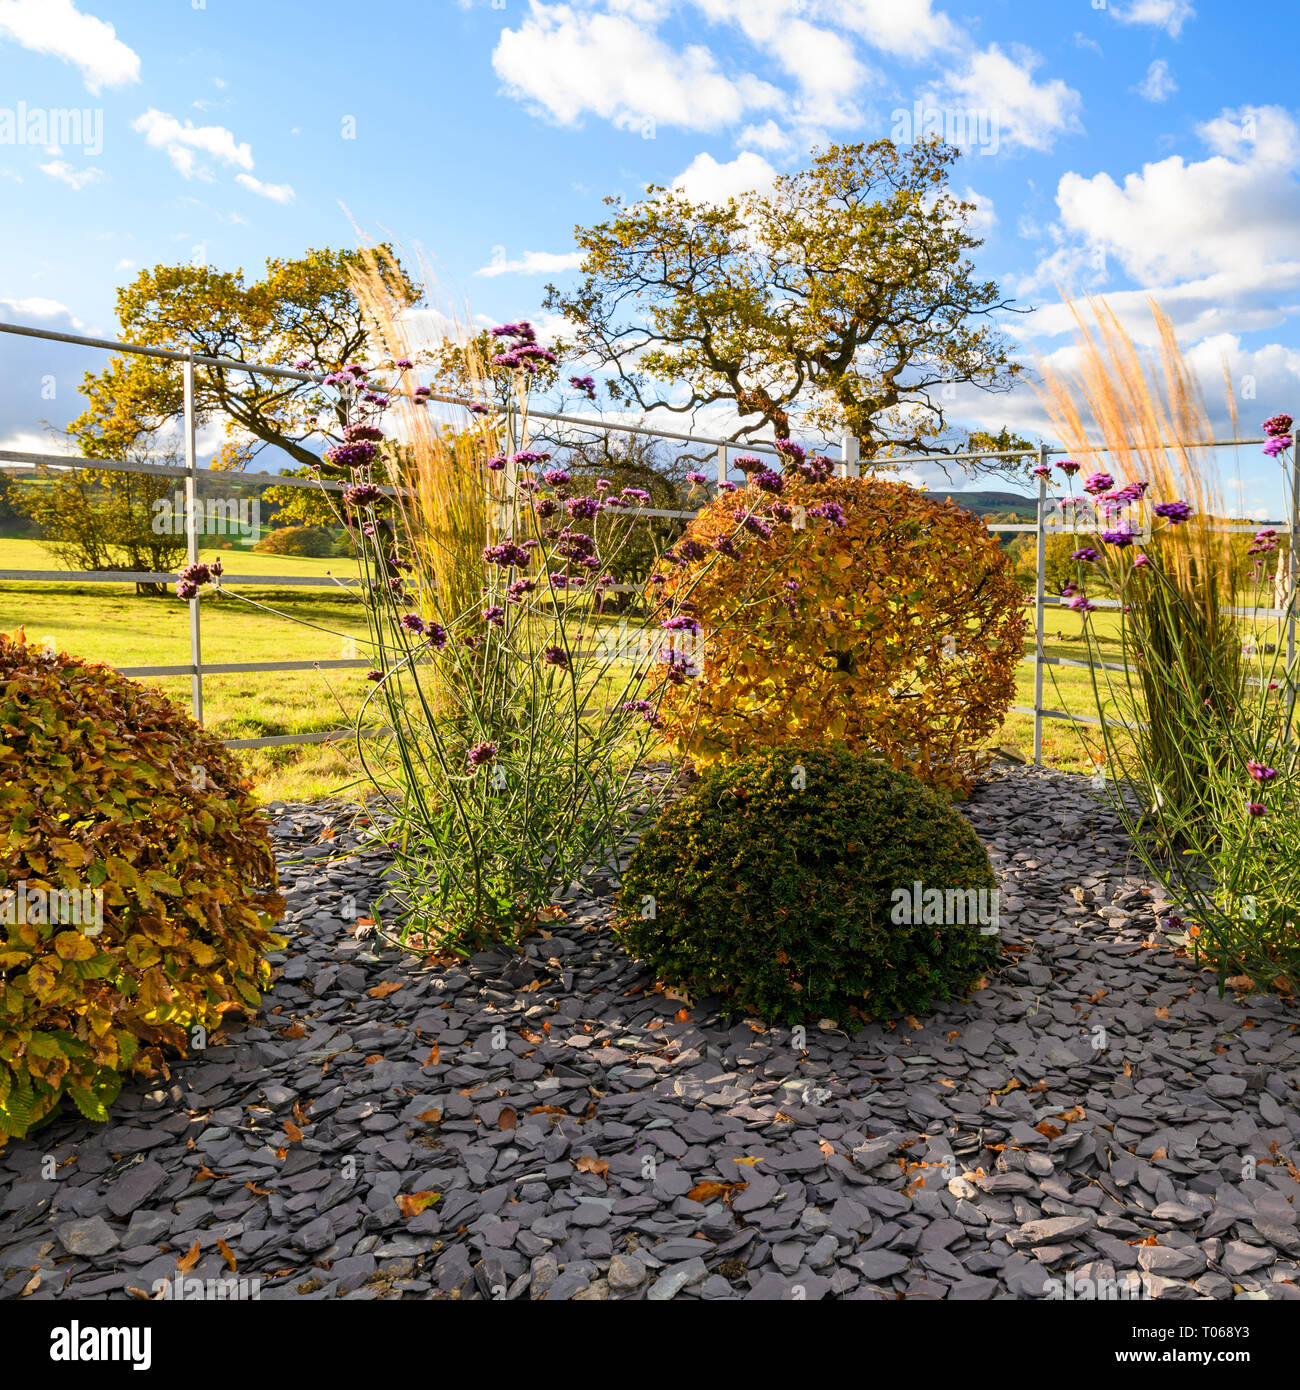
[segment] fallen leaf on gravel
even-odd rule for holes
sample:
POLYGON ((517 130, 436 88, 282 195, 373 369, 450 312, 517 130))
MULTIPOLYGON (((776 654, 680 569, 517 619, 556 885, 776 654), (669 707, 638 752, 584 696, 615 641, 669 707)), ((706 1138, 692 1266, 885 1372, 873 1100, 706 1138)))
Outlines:
POLYGON ((532 1108, 529 1113, 532 1114, 568 1114, 567 1107, 556 1105, 540 1105, 532 1108))
POLYGON ((1168 1020, 1170 1015, 1169 1008, 1165 1006, 1157 1006, 1154 1011, 1156 1017, 1161 1020, 1168 1020))
POLYGON ((906 1015, 905 1020, 910 1029, 917 1031, 923 1030, 924 1026, 912 1015, 906 1015))
POLYGON ((200 1241, 196 1238, 186 1255, 177 1258, 177 1270, 182 1273, 187 1273, 194 1269, 198 1262, 200 1255, 200 1241))
POLYGON ((379 999, 387 997, 403 988, 403 982, 395 981, 385 981, 367 990, 368 997, 379 999))
POLYGON ((441 1193, 427 1190, 410 1194, 399 1194, 395 1199, 403 1216, 408 1218, 416 1216, 440 1200, 441 1193))
POLYGON ((517 1126, 517 1112, 509 1107, 504 1107, 498 1116, 497 1127, 500 1131, 514 1130, 517 1126))
POLYGON ((442 1111, 436 1108, 432 1108, 421 1113, 416 1117, 420 1122, 427 1123, 439 1123, 442 1118, 442 1111))
POLYGON ((432 1047, 428 1055, 422 1064, 424 1066, 438 1065, 440 1061, 440 1046, 435 1043, 432 1047))
POLYGON ((597 1158, 591 1155, 585 1155, 575 1161, 575 1166, 579 1172, 589 1173, 607 1179, 609 1168, 608 1162, 597 1158))
POLYGON ((748 1187, 748 1183, 744 1182, 729 1183, 714 1181, 705 1181, 697 1184, 685 1195, 686 1199, 699 1203, 707 1203, 721 1198, 729 1200, 733 1193, 748 1187))
POLYGON ((307 1030, 300 1024, 294 1024, 289 1027, 279 1030, 279 1035, 290 1040, 296 1040, 306 1036, 307 1030))
POLYGON ((363 1059, 363 1065, 368 1066, 373 1066, 384 1060, 383 1055, 377 1053, 369 1055, 363 1059))
POLYGON ((237 1272, 237 1261, 230 1247, 224 1239, 218 1239, 216 1243, 218 1251, 220 1252, 227 1266, 233 1274, 237 1272))
POLYGON ((286 1119, 283 1123, 284 1129, 290 1144, 300 1143, 303 1137, 303 1132, 301 1128, 291 1120, 286 1119))
POLYGON ((747 1156, 733 1159, 733 1162, 743 1165, 752 1166, 764 1161, 761 1156, 747 1156))

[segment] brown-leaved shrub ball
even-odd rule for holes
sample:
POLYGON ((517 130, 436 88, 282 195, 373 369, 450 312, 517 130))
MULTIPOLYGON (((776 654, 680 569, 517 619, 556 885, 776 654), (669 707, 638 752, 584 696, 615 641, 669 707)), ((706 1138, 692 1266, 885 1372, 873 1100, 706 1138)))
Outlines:
POLYGON ((711 500, 660 568, 662 593, 684 602, 699 622, 698 677, 669 687, 661 711, 667 735, 699 765, 729 764, 755 749, 837 743, 883 756, 891 765, 953 795, 968 792, 985 746, 1013 700, 1026 623, 1024 599, 1009 558, 975 516, 949 501, 877 476, 814 481, 787 470, 776 494, 751 483, 711 500))
POLYGON ((51 1118, 65 1094, 87 1118, 104 1121, 127 1073, 166 1074, 167 1051, 186 1052, 194 1029, 216 1030, 232 1013, 256 1010, 271 972, 265 955, 284 944, 272 927, 283 911, 270 837, 232 755, 163 695, 101 666, 29 645, 20 633, 0 638, 0 1145, 51 1118))

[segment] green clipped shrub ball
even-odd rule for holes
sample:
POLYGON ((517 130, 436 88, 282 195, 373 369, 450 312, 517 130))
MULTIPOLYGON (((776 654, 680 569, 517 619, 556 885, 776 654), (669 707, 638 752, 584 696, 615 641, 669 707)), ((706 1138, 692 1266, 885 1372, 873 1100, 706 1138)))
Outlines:
POLYGON ((779 749, 757 753, 728 768, 714 768, 662 814, 631 855, 615 909, 614 929, 625 948, 672 986, 725 999, 773 1024, 813 1023, 828 1018, 850 1030, 871 1019, 925 1011, 934 1001, 962 994, 996 963, 999 952, 994 874, 975 831, 943 799, 913 777, 861 754, 835 747, 806 751, 779 749))
POLYGON ((187 1052, 196 1025, 211 1034, 236 1013, 252 1013, 271 975, 267 954, 284 945, 273 924, 284 911, 269 834, 234 757, 165 696, 111 670, 28 644, 20 633, 0 638, 0 1143, 23 1136, 53 1116, 66 1095, 87 1118, 104 1121, 127 1073, 166 1074, 168 1052, 187 1052))

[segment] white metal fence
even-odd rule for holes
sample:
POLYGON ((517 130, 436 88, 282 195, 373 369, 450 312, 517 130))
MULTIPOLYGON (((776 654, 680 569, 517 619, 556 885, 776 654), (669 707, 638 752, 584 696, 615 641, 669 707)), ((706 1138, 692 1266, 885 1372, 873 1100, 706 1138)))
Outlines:
MULTIPOLYGON (((178 467, 25 451, 0 450, 0 463, 141 473, 184 480, 188 564, 198 561, 199 533, 198 480, 203 474, 235 483, 344 490, 344 483, 267 473, 223 472, 197 466, 194 368, 206 366, 304 382, 321 382, 320 374, 280 367, 59 332, 0 322, 0 332, 122 353, 149 356, 182 364, 184 385, 183 433, 185 466, 178 467)), ((1036 535, 1036 583, 1034 596, 1025 600, 1035 609, 1035 650, 1021 659, 1034 667, 1034 705, 1011 707, 1013 712, 1033 716, 1033 761, 1041 765, 1044 723, 1050 719, 1099 725, 1099 719, 1044 706, 1044 675, 1048 667, 1125 671, 1125 666, 1047 656, 1045 649, 1045 619, 1048 608, 1066 601, 1046 593, 1047 538, 1055 532, 1072 532, 1071 526, 1050 524, 1047 479, 1039 478, 1035 523, 990 523, 988 531, 1036 535)), ((214 663, 203 660, 200 600, 189 600, 189 662, 179 664, 114 668, 129 677, 190 677, 192 716, 203 724, 203 677, 256 672, 369 668, 371 662, 358 658, 257 662, 214 663)), ((718 482, 727 482, 731 452, 776 453, 773 444, 735 441, 587 416, 530 410, 530 417, 606 434, 640 436, 714 448, 718 482)), ((1224 530, 1247 533, 1266 526, 1285 528, 1289 534, 1287 607, 1232 610, 1241 616, 1287 620, 1287 669, 1293 669, 1296 652, 1296 590, 1300 543, 1300 469, 1293 468, 1286 520, 1224 526, 1224 530)), ((137 571, 0 570, 0 581, 48 581, 72 583, 176 583, 178 574, 137 571)), ((230 748, 262 748, 328 742, 353 735, 354 729, 341 728, 318 732, 223 741, 230 748)), ((222 586, 335 586, 359 581, 328 577, 222 574, 222 586)), ((840 476, 859 475, 857 439, 845 435, 840 448, 840 476)), ((943 455, 944 461, 1025 456, 1024 451, 974 451, 943 455)), ((1198 448, 1236 447, 1263 444, 1262 437, 1197 443, 1198 448)), ((640 516, 691 519, 694 510, 642 509, 640 516)), ((1068 451, 1042 443, 1036 451, 1040 466, 1068 451)), ((921 455, 890 458, 890 464, 934 462, 932 457, 921 455)), ((469 405, 465 399, 434 393, 427 399, 450 405, 469 405)), ((1093 600, 1098 608, 1119 608, 1117 600, 1093 600)))

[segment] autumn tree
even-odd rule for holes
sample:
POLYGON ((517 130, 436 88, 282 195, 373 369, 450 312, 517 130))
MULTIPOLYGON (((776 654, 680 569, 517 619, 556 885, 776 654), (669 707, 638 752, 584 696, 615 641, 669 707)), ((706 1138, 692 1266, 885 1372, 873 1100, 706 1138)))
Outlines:
MULTIPOLYGON (((188 543, 182 529, 158 521, 173 510, 178 482, 175 477, 153 475, 139 471, 61 469, 51 473, 44 485, 27 488, 16 498, 16 506, 34 522, 41 544, 68 568, 85 571, 122 571, 171 574, 184 563, 188 543)), ((136 449, 125 450, 126 460, 139 464, 148 463, 177 467, 180 461, 174 456, 146 458, 136 449)), ((136 581, 136 593, 160 597, 169 591, 166 582, 136 581)))
MULTIPOLYGON (((242 270, 224 271, 208 266, 161 265, 145 270, 118 291, 116 309, 121 338, 133 343, 286 368, 302 360, 327 374, 367 355, 369 333, 364 314, 349 281, 349 272, 373 251, 310 250, 297 259, 268 259, 264 277, 248 282, 242 270)), ((319 463, 322 431, 327 437, 342 422, 337 401, 314 384, 199 364, 195 370, 195 412, 198 425, 221 419, 227 437, 226 464, 241 467, 269 448, 305 468, 319 463)), ((102 372, 86 374, 82 389, 89 405, 68 428, 86 456, 113 458, 165 431, 183 416, 184 372, 181 362, 130 354, 112 356, 102 372)), ((418 303, 422 294, 393 257, 385 257, 380 273, 392 280, 395 296, 407 306, 418 303)))
POLYGON ((751 191, 720 205, 695 201, 680 191, 651 186, 645 200, 626 208, 620 198, 606 199, 614 215, 594 226, 576 228, 583 280, 572 293, 548 286, 545 305, 573 324, 576 348, 614 373, 607 389, 615 402, 649 411, 684 413, 722 404, 738 414, 737 440, 807 428, 855 434, 866 461, 899 451, 942 457, 969 447, 988 449, 1023 447, 1012 433, 958 435, 948 418, 960 386, 1005 393, 1020 371, 993 316, 1011 307, 994 282, 978 279, 969 254, 982 244, 970 226, 976 207, 953 196, 946 185, 957 151, 937 139, 904 147, 882 139, 871 144, 832 145, 805 169, 778 177, 770 192, 751 191))

